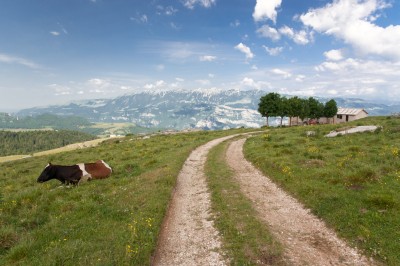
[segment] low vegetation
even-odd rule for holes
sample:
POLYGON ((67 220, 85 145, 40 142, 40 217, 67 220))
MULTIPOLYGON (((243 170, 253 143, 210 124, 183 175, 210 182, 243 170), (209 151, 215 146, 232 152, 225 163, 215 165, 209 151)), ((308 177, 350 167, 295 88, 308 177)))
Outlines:
POLYGON ((225 156, 228 142, 226 142, 211 150, 205 169, 211 191, 212 209, 215 214, 215 224, 221 234, 226 255, 232 260, 232 265, 284 265, 282 249, 279 243, 269 234, 267 226, 256 217, 256 212, 252 206, 251 201, 241 193, 239 184, 234 181, 232 170, 226 165, 225 156))
POLYGON ((304 203, 315 214, 320 217, 342 237, 347 239, 350 244, 359 247, 366 255, 371 255, 389 265, 400 265, 400 192, 400 119, 377 117, 372 117, 347 124, 345 126, 372 125, 383 126, 374 133, 369 132, 345 135, 332 138, 323 137, 332 130, 343 128, 343 125, 333 125, 281 128, 273 128, 258 136, 249 139, 245 145, 245 154, 249 160, 282 187, 304 203), (309 135, 306 131, 314 131, 315 134, 309 135))
POLYGON ((45 131, 42 130, 38 131, 15 132, 7 131, 0 131, 0 156, 16 155, 21 154, 30 154, 36 152, 57 148, 65 146, 69 144, 91 140, 95 139, 97 137, 85 133, 67 130, 53 131, 49 130, 45 131))
POLYGON ((172 135, 159 135, 144 139, 132 136, 121 139, 107 141, 96 147, 67 152, 54 155, 30 158, 1 164, 0 181, 0 265, 149 265, 161 226, 176 179, 184 161, 192 150, 199 145, 217 137, 240 132, 245 130, 231 130, 227 131, 200 132, 172 135), (103 159, 113 167, 114 171, 110 178, 85 183, 81 186, 69 188, 61 185, 59 181, 53 180, 42 184, 36 183, 36 179, 48 162, 67 165, 82 162, 88 162, 103 159))

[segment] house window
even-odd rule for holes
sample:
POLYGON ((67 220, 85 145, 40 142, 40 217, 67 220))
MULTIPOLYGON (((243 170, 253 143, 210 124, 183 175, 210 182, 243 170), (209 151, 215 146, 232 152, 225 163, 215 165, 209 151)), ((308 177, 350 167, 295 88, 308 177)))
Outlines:
POLYGON ((342 115, 337 115, 338 120, 339 119, 342 119, 342 115))

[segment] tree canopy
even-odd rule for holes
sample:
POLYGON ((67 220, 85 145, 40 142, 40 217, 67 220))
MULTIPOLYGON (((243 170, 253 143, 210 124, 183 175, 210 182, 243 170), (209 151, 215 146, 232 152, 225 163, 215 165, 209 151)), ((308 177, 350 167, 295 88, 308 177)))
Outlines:
POLYGON ((322 117, 332 118, 336 115, 338 110, 337 106, 336 101, 332 99, 325 103, 325 104, 310 96, 308 99, 303 99, 296 96, 289 98, 283 97, 277 93, 272 92, 265 95, 260 98, 259 106, 258 110, 262 116, 267 118, 267 127, 268 125, 268 117, 281 117, 281 125, 284 117, 299 117, 302 121, 308 118, 313 119, 318 119, 322 117))

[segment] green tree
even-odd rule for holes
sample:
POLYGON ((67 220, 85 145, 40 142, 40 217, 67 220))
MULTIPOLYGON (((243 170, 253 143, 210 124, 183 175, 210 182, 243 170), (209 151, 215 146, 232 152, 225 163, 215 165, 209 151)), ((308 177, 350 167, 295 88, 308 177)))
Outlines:
MULTIPOLYGON (((291 118, 293 117, 297 117, 297 119, 300 115, 300 113, 302 105, 301 100, 299 97, 295 96, 293 97, 288 99, 288 107, 289 125, 291 126, 292 119, 291 118)), ((298 118, 297 120, 297 125, 298 123, 298 118)))
POLYGON ((259 106, 258 111, 263 117, 266 117, 266 126, 268 126, 268 119, 269 117, 278 116, 279 109, 281 96, 277 93, 269 93, 260 98, 259 106))
POLYGON ((303 121, 310 116, 310 112, 309 101, 306 99, 300 99, 300 108, 298 114, 299 118, 303 121))
POLYGON ((334 121, 334 116, 337 114, 338 110, 337 104, 335 100, 333 99, 332 99, 325 103, 324 108, 324 116, 328 118, 333 118, 333 123, 334 121))
POLYGON ((285 97, 281 97, 278 103, 279 108, 277 113, 280 118, 280 126, 282 126, 283 118, 289 116, 290 110, 289 110, 290 108, 288 99, 285 97))

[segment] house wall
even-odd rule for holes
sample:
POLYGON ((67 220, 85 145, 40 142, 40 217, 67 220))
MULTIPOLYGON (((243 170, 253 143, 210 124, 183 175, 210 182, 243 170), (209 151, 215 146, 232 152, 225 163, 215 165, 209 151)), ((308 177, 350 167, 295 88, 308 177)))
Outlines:
MULTIPOLYGON (((368 115, 365 111, 361 111, 356 115, 349 115, 341 114, 343 115, 337 115, 333 118, 320 117, 319 122, 321 124, 331 124, 336 123, 334 124, 350 122, 356 120, 367 117, 368 115)), ((304 124, 302 120, 300 118, 294 117, 292 118, 291 119, 291 125, 302 125, 304 124)))
POLYGON ((348 115, 344 114, 340 115, 341 114, 336 115, 335 119, 335 123, 344 123, 354 121, 363 118, 367 117, 369 115, 364 111, 362 111, 355 115, 348 115))

